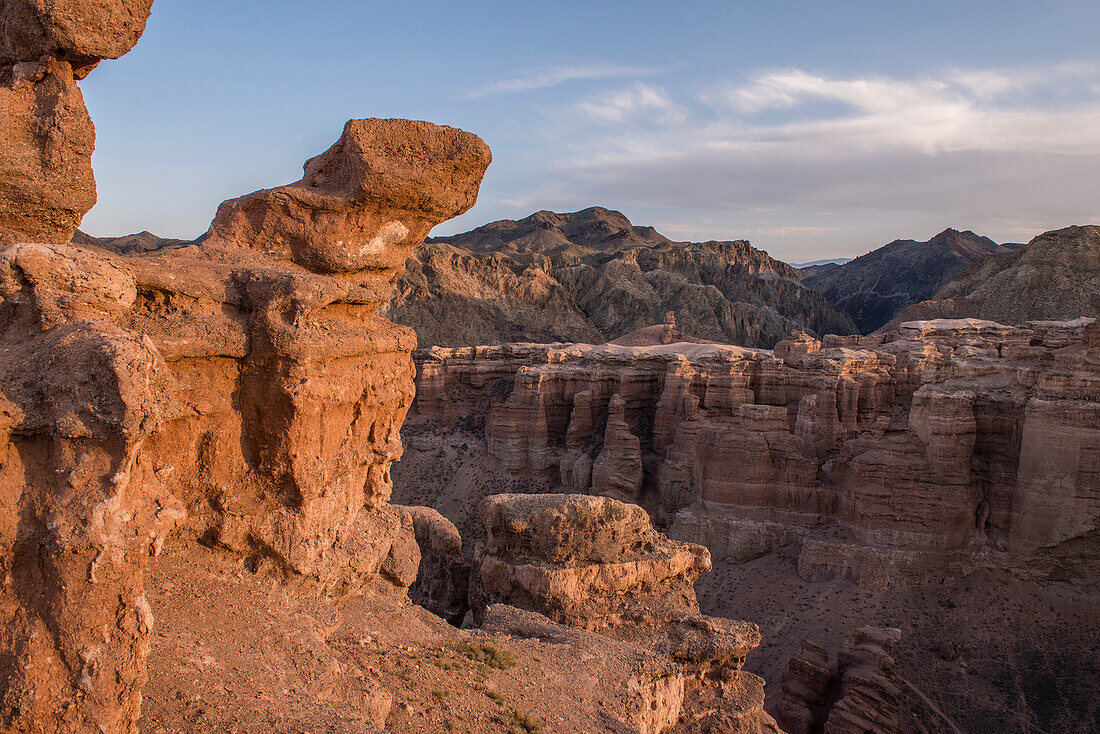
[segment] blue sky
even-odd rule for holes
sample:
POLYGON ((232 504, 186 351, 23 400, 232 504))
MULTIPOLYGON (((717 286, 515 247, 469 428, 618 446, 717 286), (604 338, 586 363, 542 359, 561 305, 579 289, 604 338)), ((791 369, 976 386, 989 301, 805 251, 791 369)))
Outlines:
POLYGON ((104 63, 81 85, 98 134, 95 166, 100 201, 82 227, 97 236, 149 229, 164 236, 193 237, 205 230, 219 201, 247 192, 299 179, 303 161, 329 147, 351 117, 406 117, 453 125, 482 135, 495 153, 478 203, 469 213, 436 229, 442 235, 541 209, 569 211, 596 204, 616 209, 677 239, 745 239, 789 261, 858 254, 898 237, 926 238, 947 227, 970 228, 1001 241, 1025 241, 1046 229, 1100 221, 1100 1, 812 2, 418 2, 156 0, 145 36, 128 56, 104 63))

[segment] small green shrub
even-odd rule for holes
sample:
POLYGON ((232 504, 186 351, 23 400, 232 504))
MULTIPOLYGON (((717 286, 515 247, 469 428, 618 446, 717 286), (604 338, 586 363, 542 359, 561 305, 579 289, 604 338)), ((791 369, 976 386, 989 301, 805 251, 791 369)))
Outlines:
POLYGON ((464 655, 472 661, 503 670, 513 667, 518 659, 515 652, 507 648, 485 641, 476 641, 464 642, 458 646, 458 652, 464 655))
POLYGON ((542 734, 543 730, 543 726, 541 720, 536 716, 518 710, 514 710, 510 724, 509 734, 542 734))

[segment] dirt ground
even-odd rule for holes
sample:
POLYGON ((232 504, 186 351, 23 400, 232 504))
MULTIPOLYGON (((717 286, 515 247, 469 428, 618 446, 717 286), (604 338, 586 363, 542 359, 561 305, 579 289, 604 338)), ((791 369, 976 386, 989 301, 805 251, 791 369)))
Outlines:
POLYGON ((333 734, 471 732, 491 734, 569 734, 580 732, 623 734, 630 732, 627 684, 634 662, 620 644, 581 630, 551 639, 524 639, 459 630, 395 594, 372 593, 333 604, 310 595, 308 586, 286 586, 261 569, 254 573, 228 554, 178 540, 154 563, 146 586, 155 618, 140 728, 144 733, 219 732, 242 734, 333 734))

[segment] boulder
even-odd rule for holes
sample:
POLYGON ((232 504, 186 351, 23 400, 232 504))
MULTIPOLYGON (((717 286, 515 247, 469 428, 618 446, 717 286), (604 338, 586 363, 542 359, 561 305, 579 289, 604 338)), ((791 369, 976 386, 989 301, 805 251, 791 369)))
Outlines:
POLYGON ((102 59, 118 59, 132 49, 143 33, 154 0, 7 0, 0 9, 0 65, 34 61, 45 55, 69 62, 80 79, 102 59))
POLYGON ((590 631, 628 644, 649 663, 638 667, 628 693, 648 701, 649 710, 639 724, 641 731, 724 732, 778 732, 774 722, 763 710, 763 680, 742 670, 746 655, 761 643, 758 628, 750 623, 701 615, 693 587, 694 579, 711 569, 709 555, 703 547, 672 542, 655 530, 643 509, 610 498, 585 495, 493 495, 479 505, 487 539, 476 547, 471 582, 471 605, 476 619, 497 629, 500 608, 518 608, 510 617, 522 616, 528 635, 544 636, 555 624, 590 631), (532 624, 533 613, 547 619, 544 623, 532 624))

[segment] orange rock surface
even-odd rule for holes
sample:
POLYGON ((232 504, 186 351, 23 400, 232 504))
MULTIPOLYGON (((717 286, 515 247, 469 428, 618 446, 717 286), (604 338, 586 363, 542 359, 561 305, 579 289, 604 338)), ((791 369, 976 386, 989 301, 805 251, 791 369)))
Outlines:
MULTIPOLYGON (((4 714, 19 730, 131 732, 138 718, 154 615, 145 597, 144 572, 173 529, 286 577, 310 583, 322 597, 348 596, 376 580, 404 589, 416 579, 419 554, 411 522, 389 506, 389 466, 401 453, 399 428, 413 395, 412 332, 379 316, 393 272, 383 268, 388 240, 373 254, 369 269, 337 277, 301 266, 296 259, 326 272, 328 261, 281 249, 259 252, 248 243, 212 235, 199 244, 132 258, 56 244, 17 244, 0 251, 0 291, 4 298, 0 391, 3 396, 3 555, 8 574, 0 598, 5 648, 15 661, 3 695, 4 714)), ((352 121, 360 146, 340 142, 321 159, 331 171, 378 170, 374 185, 384 188, 389 171, 414 172, 426 185, 409 201, 408 179, 397 179, 391 199, 367 201, 335 186, 297 204, 302 217, 340 209, 368 243, 393 222, 414 234, 469 207, 489 159, 487 148, 475 136, 448 128, 401 121, 352 121), (417 134, 404 147, 395 143, 411 130, 417 134)), ((354 248, 346 263, 360 264, 358 239, 332 228, 308 244, 328 256, 354 248)), ((400 250, 416 245, 408 239, 393 244, 400 250)))

